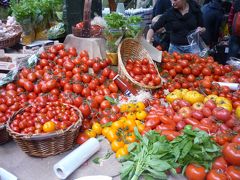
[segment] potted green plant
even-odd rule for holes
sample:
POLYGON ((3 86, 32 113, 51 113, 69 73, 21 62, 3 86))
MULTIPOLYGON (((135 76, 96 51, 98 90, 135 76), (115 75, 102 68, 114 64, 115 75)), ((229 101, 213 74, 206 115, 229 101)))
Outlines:
POLYGON ((104 31, 104 35, 106 39, 107 56, 112 60, 113 64, 117 64, 117 49, 118 45, 123 38, 133 38, 140 32, 141 28, 141 17, 137 16, 132 16, 128 18, 120 14, 116 13, 111 13, 107 15, 104 18, 106 22, 107 26, 104 31))

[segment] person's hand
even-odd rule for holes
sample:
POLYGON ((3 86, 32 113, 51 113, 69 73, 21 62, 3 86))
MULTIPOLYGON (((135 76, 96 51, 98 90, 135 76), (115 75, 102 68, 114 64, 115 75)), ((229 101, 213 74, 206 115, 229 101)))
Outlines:
POLYGON ((200 34, 206 31, 206 28, 204 27, 197 27, 196 32, 200 33, 200 34))

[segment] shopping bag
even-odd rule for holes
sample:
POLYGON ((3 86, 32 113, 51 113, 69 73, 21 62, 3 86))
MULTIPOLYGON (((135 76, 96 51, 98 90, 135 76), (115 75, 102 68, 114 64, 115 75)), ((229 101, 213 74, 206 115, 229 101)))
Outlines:
POLYGON ((207 56, 209 49, 209 48, 202 39, 199 32, 196 30, 195 30, 191 32, 187 35, 187 39, 189 44, 193 50, 193 52, 194 52, 200 56, 200 57, 204 57, 207 56))

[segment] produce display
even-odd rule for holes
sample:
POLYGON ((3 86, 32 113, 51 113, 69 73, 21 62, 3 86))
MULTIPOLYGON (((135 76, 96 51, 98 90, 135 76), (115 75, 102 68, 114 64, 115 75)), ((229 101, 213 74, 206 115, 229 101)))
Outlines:
POLYGON ((227 86, 221 86, 215 82, 223 82, 240 83, 240 71, 228 65, 220 65, 211 57, 201 58, 195 55, 189 54, 182 55, 177 53, 169 54, 163 51, 163 60, 159 69, 161 77, 158 76, 158 70, 146 59, 130 59, 126 61, 125 67, 130 76, 142 84, 154 86, 162 84, 161 88, 151 91, 136 89, 136 95, 123 93, 114 80, 117 74, 110 65, 110 59, 90 58, 87 51, 77 52, 74 46, 66 49, 62 43, 50 47, 38 55, 38 62, 34 65, 21 69, 17 75, 16 80, 1 87, 0 96, 0 123, 5 124, 10 117, 19 109, 24 108, 23 112, 17 115, 10 125, 13 131, 23 134, 44 134, 66 129, 77 121, 79 117, 77 112, 72 106, 76 107, 81 111, 83 118, 79 133, 75 143, 80 145, 92 137, 103 136, 109 143, 109 147, 121 164, 120 174, 121 178, 134 180, 142 177, 146 179, 167 179, 169 175, 183 174, 188 179, 204 180, 225 179, 233 180, 240 179, 240 134, 240 89, 234 90, 227 86))

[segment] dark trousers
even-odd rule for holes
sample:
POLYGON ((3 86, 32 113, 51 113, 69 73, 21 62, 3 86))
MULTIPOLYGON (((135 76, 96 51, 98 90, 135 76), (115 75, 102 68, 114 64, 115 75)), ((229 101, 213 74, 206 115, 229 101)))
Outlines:
POLYGON ((229 51, 228 58, 233 57, 239 58, 240 46, 240 37, 238 36, 232 35, 230 36, 229 47, 229 51))

